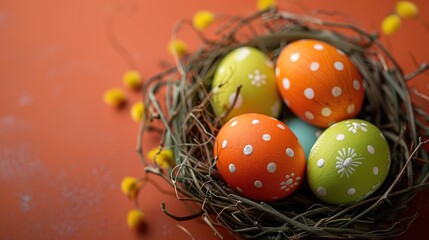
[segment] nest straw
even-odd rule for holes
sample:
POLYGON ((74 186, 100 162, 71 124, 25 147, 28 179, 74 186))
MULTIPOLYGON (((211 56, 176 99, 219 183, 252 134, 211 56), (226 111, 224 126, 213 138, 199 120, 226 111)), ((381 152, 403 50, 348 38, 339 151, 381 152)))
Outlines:
MULTIPOLYGON (((179 200, 197 202, 202 210, 187 216, 176 216, 168 211, 164 203, 161 209, 168 215, 178 221, 202 217, 218 236, 223 238, 216 230, 215 225, 224 226, 239 237, 246 239, 356 238, 361 239, 383 239, 401 234, 406 231, 418 214, 419 207, 426 198, 429 172, 427 156, 421 146, 425 143, 419 138, 428 136, 428 114, 412 105, 406 81, 427 69, 427 64, 423 64, 419 69, 405 77, 399 65, 379 41, 376 34, 371 34, 349 23, 327 21, 307 15, 298 15, 273 9, 269 9, 243 18, 233 17, 219 27, 216 41, 208 40, 203 34, 199 34, 204 46, 182 59, 175 56, 176 66, 158 74, 147 81, 143 89, 143 98, 147 107, 138 135, 138 151, 147 173, 158 175, 172 186, 179 200), (216 68, 223 57, 234 49, 241 46, 253 46, 264 52, 274 60, 285 45, 299 39, 317 39, 330 43, 347 54, 363 76, 366 96, 363 109, 357 117, 369 121, 381 129, 390 146, 392 164, 387 178, 379 190, 365 200, 349 206, 336 206, 323 203, 314 196, 305 183, 293 194, 284 199, 273 202, 257 202, 236 194, 221 178, 215 167, 216 161, 213 155, 215 137, 222 124, 222 116, 215 115, 211 105, 211 81, 216 68), (176 166, 172 169, 163 169, 146 161, 144 156, 143 143, 144 133, 153 129, 161 123, 162 127, 160 149, 170 148, 174 151, 176 166)), ((182 22, 173 32, 174 36, 186 22, 182 22)))

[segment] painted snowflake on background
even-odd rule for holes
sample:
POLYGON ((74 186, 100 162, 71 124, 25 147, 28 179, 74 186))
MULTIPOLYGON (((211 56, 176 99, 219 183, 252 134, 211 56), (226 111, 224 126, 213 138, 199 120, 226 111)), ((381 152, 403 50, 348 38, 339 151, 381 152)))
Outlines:
POLYGON ((292 174, 288 175, 285 176, 286 180, 287 181, 283 181, 279 184, 281 185, 281 189, 287 191, 285 192, 290 191, 290 189, 295 187, 299 185, 298 181, 302 180, 300 176, 296 176, 295 178, 295 173, 290 173, 292 174))
POLYGON ((357 131, 362 130, 360 131, 366 132, 369 130, 366 128, 368 125, 367 123, 361 122, 363 123, 351 122, 352 123, 348 122, 347 122, 346 126, 350 132, 357 133, 357 131))
POLYGON ((345 173, 348 179, 356 170, 355 168, 362 164, 362 160, 364 160, 364 158, 357 154, 354 149, 349 147, 346 151, 345 147, 338 151, 339 156, 338 154, 336 157, 336 168, 338 169, 337 173, 342 177, 343 177, 345 173))
POLYGON ((266 76, 265 74, 261 74, 259 70, 255 68, 254 73, 250 73, 248 76, 252 81, 251 83, 257 87, 261 87, 259 86, 266 84, 266 76))

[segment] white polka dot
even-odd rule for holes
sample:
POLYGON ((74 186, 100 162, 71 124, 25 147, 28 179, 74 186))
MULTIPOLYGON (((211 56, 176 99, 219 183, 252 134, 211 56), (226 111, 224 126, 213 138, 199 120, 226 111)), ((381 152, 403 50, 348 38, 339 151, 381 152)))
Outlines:
POLYGON ((260 121, 256 119, 254 119, 253 121, 252 119, 252 124, 255 125, 260 123, 260 121))
POLYGON ((321 110, 321 114, 326 117, 330 116, 332 112, 330 108, 329 107, 325 107, 321 110))
POLYGON ((379 171, 378 167, 374 166, 376 167, 373 167, 373 173, 374 175, 378 175, 379 171))
POLYGON ((350 114, 352 114, 353 113, 355 109, 355 105, 353 103, 349 105, 348 105, 347 109, 347 113, 350 114))
POLYGON ((318 62, 312 62, 310 65, 310 70, 313 71, 317 71, 319 69, 320 65, 318 62))
POLYGON ((369 145, 367 147, 368 152, 372 155, 376 154, 375 153, 375 150, 373 146, 369 145))
POLYGON ((301 177, 299 175, 297 178, 296 176, 296 181, 302 180, 301 179, 301 177))
MULTIPOLYGON (((240 108, 242 106, 243 102, 243 98, 241 94, 239 94, 236 101, 234 107, 232 108, 236 109, 240 108)), ((231 94, 230 93, 229 99, 229 103, 231 107, 233 103, 234 105, 235 96, 236 98, 236 94, 235 92, 231 94)))
POLYGON ((324 48, 324 46, 320 44, 316 44, 313 46, 315 50, 323 50, 324 48))
POLYGON ((265 141, 270 141, 271 140, 271 136, 268 134, 263 134, 262 139, 265 141))
POLYGON ((335 97, 339 97, 342 93, 342 89, 340 87, 336 86, 337 87, 333 87, 332 90, 332 95, 335 97))
POLYGON ((322 195, 322 197, 327 195, 327 192, 325 188, 320 186, 317 188, 317 192, 321 197, 322 195))
POLYGON ((293 157, 294 156, 294 152, 293 149, 289 148, 286 149, 286 153, 289 157, 293 157))
POLYGON ((225 73, 225 68, 226 67, 222 66, 218 69, 218 73, 221 74, 225 73))
POLYGON ((279 67, 276 67, 275 69, 275 73, 276 77, 279 77, 280 75, 280 71, 279 67))
POLYGON ((276 164, 277 163, 271 162, 267 165, 267 171, 271 173, 274 173, 276 170, 277 167, 276 164))
POLYGON ((353 86, 355 90, 360 90, 361 86, 360 82, 357 80, 353 80, 353 86))
POLYGON ((241 193, 244 191, 239 187, 236 187, 236 190, 241 193))
POLYGON ((315 94, 313 89, 311 88, 306 88, 304 91, 304 93, 305 97, 309 99, 313 99, 315 94))
POLYGON ((283 130, 285 129, 285 126, 279 123, 278 122, 277 127, 283 130))
POLYGON ((292 184, 293 180, 294 179, 289 179, 284 183, 287 185, 288 185, 292 184))
POLYGON ((310 120, 314 120, 315 117, 314 116, 311 112, 307 111, 308 112, 304 112, 306 113, 304 114, 306 118, 310 120))
POLYGON ((243 151, 244 155, 248 156, 252 154, 253 150, 253 147, 250 145, 246 145, 243 149, 243 151))
POLYGON ((226 148, 228 143, 227 140, 223 140, 222 145, 223 150, 225 148, 226 148))
POLYGON ((231 173, 235 173, 236 172, 236 168, 234 164, 229 164, 229 170, 231 173))
POLYGON ((257 188, 261 188, 262 186, 262 182, 258 180, 257 179, 254 183, 254 186, 257 188))
POLYGON ((345 54, 342 50, 338 49, 337 50, 337 51, 340 55, 345 56, 345 54))
POLYGON ((319 159, 317 162, 317 167, 322 168, 324 166, 325 162, 325 160, 323 159, 319 159))
POLYGON ((290 88, 290 80, 288 78, 284 78, 282 81, 283 88, 287 90, 290 88))
POLYGON ((238 121, 236 120, 232 122, 230 126, 233 127, 237 125, 238 121))
POLYGON ((298 52, 296 52, 290 55, 290 61, 295 62, 300 58, 300 53, 298 52))
POLYGON ((344 140, 345 136, 344 134, 337 134, 336 137, 337 140, 340 141, 344 140))
POLYGON ((343 63, 342 63, 338 61, 334 63, 334 68, 339 71, 341 71, 345 68, 344 67, 343 63))
POLYGON ((350 195, 356 194, 354 193, 356 192, 355 188, 350 188, 347 190, 347 194, 350 195))

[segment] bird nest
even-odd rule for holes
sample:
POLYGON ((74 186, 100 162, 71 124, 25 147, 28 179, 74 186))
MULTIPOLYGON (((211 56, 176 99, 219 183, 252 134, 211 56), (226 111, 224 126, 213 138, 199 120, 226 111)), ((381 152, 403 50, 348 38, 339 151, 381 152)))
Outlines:
MULTIPOLYGON (((405 75, 393 57, 379 41, 376 34, 371 34, 348 22, 329 21, 309 15, 299 15, 274 9, 269 9, 243 18, 234 16, 220 25, 216 33, 216 40, 209 40, 201 31, 197 34, 203 43, 201 48, 181 58, 175 54, 176 66, 160 73, 147 81, 143 89, 143 96, 146 107, 138 138, 138 151, 148 173, 157 175, 169 183, 180 200, 198 202, 201 210, 188 216, 176 216, 170 213, 163 204, 162 208, 165 213, 178 221, 202 217, 209 226, 222 238, 214 226, 222 224, 239 238, 250 239, 352 238, 382 239, 400 234, 406 231, 416 217, 429 185, 427 181, 429 170, 427 154, 421 146, 425 143, 422 138, 428 136, 427 113, 415 107, 411 101, 406 81, 418 75, 428 67, 424 63, 415 72, 405 75), (363 77, 365 93, 364 106, 357 117, 371 122, 380 129, 388 141, 391 153, 391 167, 387 178, 379 189, 368 198, 353 205, 330 205, 322 202, 314 196, 305 182, 291 196, 272 202, 258 202, 239 195, 222 180, 216 168, 216 160, 213 155, 215 137, 222 125, 222 117, 213 113, 211 83, 214 73, 222 58, 234 49, 243 46, 251 46, 261 50, 275 61, 284 45, 300 39, 317 39, 331 44, 346 53, 363 77), (174 153, 175 167, 166 169, 145 160, 145 154, 142 148, 145 133, 155 130, 161 135, 159 149, 171 149, 174 153)), ((174 36, 186 22, 182 22, 174 30, 174 36)))

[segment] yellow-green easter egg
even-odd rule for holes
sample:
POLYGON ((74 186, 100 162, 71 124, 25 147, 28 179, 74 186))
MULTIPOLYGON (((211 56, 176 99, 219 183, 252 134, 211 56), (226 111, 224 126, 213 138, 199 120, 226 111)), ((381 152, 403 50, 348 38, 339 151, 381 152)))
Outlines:
POLYGON ((309 185, 314 194, 323 201, 330 204, 345 205, 358 202, 368 197, 379 188, 386 178, 389 171, 390 163, 390 153, 388 144, 382 132, 374 125, 366 121, 358 119, 350 119, 336 123, 325 130, 320 136, 312 148, 308 159, 307 176, 309 185))
POLYGON ((225 122, 237 115, 248 113, 258 113, 277 118, 281 109, 281 101, 277 89, 273 62, 261 51, 255 48, 249 47, 241 47, 234 50, 225 56, 220 63, 215 73, 212 84, 212 90, 213 94, 212 99, 213 105, 216 113, 221 116, 227 114, 223 120, 225 122), (242 86, 237 96, 237 87, 242 86), (231 110, 228 114, 229 108, 231 110))

